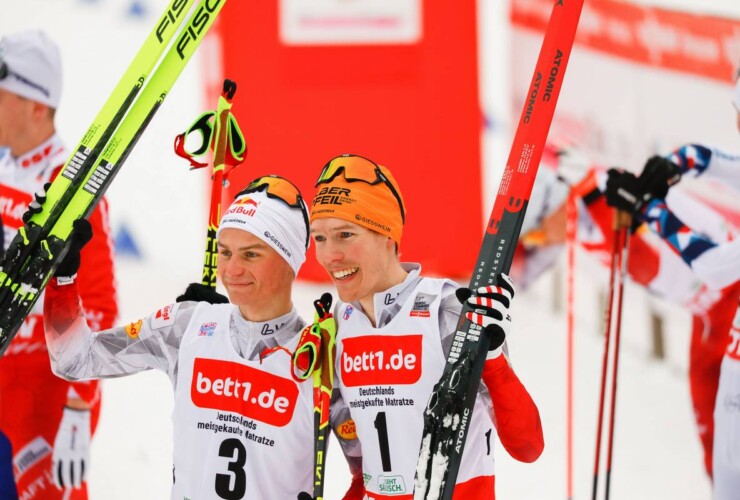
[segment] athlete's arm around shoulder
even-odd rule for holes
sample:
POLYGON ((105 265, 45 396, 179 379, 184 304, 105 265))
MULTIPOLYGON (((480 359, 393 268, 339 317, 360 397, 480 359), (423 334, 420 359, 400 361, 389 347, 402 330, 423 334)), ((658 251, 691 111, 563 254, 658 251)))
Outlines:
POLYGON ((91 332, 81 308, 76 280, 51 278, 45 292, 44 309, 44 320, 46 340, 53 372, 65 380, 80 380, 113 378, 152 369, 162 370, 174 381, 180 344, 194 311, 201 303, 189 302, 171 304, 144 318, 124 326, 91 332))
MULTIPOLYGON (((493 421, 502 445, 514 459, 524 462, 533 462, 540 456, 544 448, 544 439, 541 421, 538 409, 532 398, 513 370, 505 355, 501 354, 486 360, 483 371, 482 380, 490 394, 493 408, 493 421)), ((445 354, 449 349, 462 307, 455 295, 456 284, 451 283, 443 288, 443 296, 440 308, 440 332, 445 332, 442 341, 445 354)))

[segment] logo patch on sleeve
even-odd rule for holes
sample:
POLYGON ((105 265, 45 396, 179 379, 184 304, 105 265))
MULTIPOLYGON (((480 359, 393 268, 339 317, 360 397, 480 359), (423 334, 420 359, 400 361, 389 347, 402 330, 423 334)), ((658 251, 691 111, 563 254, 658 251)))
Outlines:
POLYGON ((141 329, 143 322, 141 319, 136 322, 131 323, 123 328, 128 336, 134 339, 138 339, 138 335, 141 329))
POLYGON ((150 324, 152 329, 155 330, 166 327, 172 326, 175 322, 176 314, 180 304, 175 302, 174 304, 170 304, 160 309, 151 317, 150 324))
POLYGON ((344 422, 338 425, 336 429, 337 433, 340 438, 347 440, 353 440, 357 438, 355 422, 351 419, 349 419, 344 422))

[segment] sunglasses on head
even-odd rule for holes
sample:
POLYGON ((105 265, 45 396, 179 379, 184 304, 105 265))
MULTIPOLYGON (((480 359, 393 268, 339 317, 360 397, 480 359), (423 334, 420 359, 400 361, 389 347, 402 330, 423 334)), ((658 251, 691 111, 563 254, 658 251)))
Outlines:
POLYGON ((383 172, 377 164, 366 158, 355 155, 343 155, 332 160, 325 165, 315 185, 316 188, 321 184, 330 182, 337 176, 342 173, 346 181, 350 182, 357 181, 362 181, 372 185, 383 183, 387 186, 397 201, 401 212, 402 222, 405 222, 405 208, 401 197, 393 184, 383 172))
POLYGON ((297 187, 289 181, 281 177, 274 175, 269 175, 255 179, 244 189, 235 196, 235 199, 247 194, 257 192, 263 192, 269 197, 285 203, 288 207, 300 209, 303 217, 306 228, 306 249, 308 249, 310 238, 309 220, 306 205, 297 187))
POLYGON ((37 90, 43 94, 48 98, 50 97, 50 91, 46 88, 36 83, 31 81, 19 74, 15 72, 11 71, 6 61, 0 59, 0 80, 3 80, 8 77, 11 76, 15 78, 21 82, 37 90))

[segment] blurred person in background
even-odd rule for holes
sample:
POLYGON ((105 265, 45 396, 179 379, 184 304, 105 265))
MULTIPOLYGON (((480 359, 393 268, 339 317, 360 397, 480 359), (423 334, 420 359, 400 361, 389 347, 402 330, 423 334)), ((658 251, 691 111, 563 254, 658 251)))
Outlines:
POLYGON ((365 487, 370 498, 411 498, 424 423, 424 412, 433 387, 442 375, 464 301, 486 314, 470 313, 469 319, 482 327, 491 339, 453 499, 495 499, 494 429, 507 452, 518 461, 534 462, 543 451, 544 441, 538 408, 510 365, 504 342, 512 326, 508 308, 514 295, 513 283, 504 275, 498 276, 498 285, 472 291, 449 280, 422 277, 420 264, 400 262, 399 251, 406 210, 398 185, 388 169, 360 156, 344 155, 327 162, 319 178, 311 212, 311 235, 315 242, 317 259, 336 285, 340 299, 334 312, 337 325, 337 379, 343 403, 348 407, 362 446, 362 470, 366 479, 365 487))
MULTIPOLYGON (((100 390, 97 382, 70 383, 54 376, 50 370, 43 329, 42 296, 0 360, 0 430, 6 434, 12 446, 13 467, 20 499, 87 499, 85 477, 89 468, 89 448, 100 410, 100 390)), ((29 31, 5 36, 0 41, 0 214, 3 223, 5 248, 24 224, 22 217, 35 193, 39 193, 59 173, 69 154, 55 129, 55 115, 60 103, 62 82, 62 65, 58 46, 42 31, 29 31)), ((84 310, 89 322, 98 329, 112 326, 118 311, 115 292, 112 244, 109 235, 107 202, 103 199, 89 218, 95 230, 95 237, 84 251, 85 264, 80 268, 78 279, 84 310)))
MULTIPOLYGON (((649 159, 639 177, 629 172, 611 169, 607 186, 607 198, 610 205, 628 212, 638 221, 648 227, 666 243, 692 272, 710 287, 721 292, 737 287, 740 282, 740 238, 717 240, 697 226, 694 220, 674 212, 669 200, 675 189, 670 187, 683 178, 702 176, 716 179, 734 192, 735 201, 740 197, 740 155, 732 155, 715 148, 697 144, 682 146, 667 158, 656 157, 649 159)), ((724 331, 723 353, 714 410, 713 471, 713 499, 718 500, 736 499, 740 490, 740 303, 735 295, 733 321, 724 331)), ((738 129, 740 130, 740 73, 735 80, 733 103, 737 112, 738 129)))
MULTIPOLYGON (((255 179, 223 213, 217 234, 218 254, 218 277, 228 292, 228 299, 202 284, 191 284, 178 301, 128 325, 93 333, 81 310, 74 274, 79 263, 79 250, 90 237, 91 227, 83 219, 75 223, 74 243, 46 289, 45 317, 48 348, 54 372, 68 380, 86 380, 119 377, 153 369, 166 373, 174 389, 175 405, 172 415, 174 436, 172 500, 209 498, 296 499, 301 492, 312 491, 314 463, 313 421, 314 399, 312 383, 297 383, 291 377, 291 361, 282 351, 294 352, 305 324, 292 304, 292 284, 304 260, 309 243, 307 210, 298 189, 288 181, 275 175, 255 179)), ((331 409, 331 422, 352 471, 359 471, 359 440, 340 429, 349 419, 349 411, 331 409)), ((357 473, 344 500, 359 500, 363 497, 362 474, 357 473)))
MULTIPOLYGON (((692 316, 691 339, 689 353, 689 385, 696 424, 703 450, 705 470, 711 478, 713 469, 714 411, 721 363, 725 352, 727 337, 740 293, 740 283, 732 283, 718 289, 690 270, 670 245, 653 234, 645 224, 635 224, 628 251, 627 272, 632 281, 644 287, 651 294, 684 307, 692 316)), ((609 175, 606 169, 591 165, 583 155, 573 148, 566 148, 556 152, 556 147, 549 147, 543 158, 545 165, 540 169, 532 194, 511 273, 525 288, 557 261, 566 240, 566 201, 569 195, 574 196, 578 209, 576 243, 608 268, 614 235, 613 227, 614 209, 608 205, 606 192, 609 175)), ((677 212, 689 216, 704 233, 719 241, 728 241, 736 236, 740 230, 730 220, 740 220, 740 207, 722 206, 686 190, 672 190, 666 201, 677 212)), ((692 145, 675 151, 670 157, 677 158, 692 154, 692 145)))

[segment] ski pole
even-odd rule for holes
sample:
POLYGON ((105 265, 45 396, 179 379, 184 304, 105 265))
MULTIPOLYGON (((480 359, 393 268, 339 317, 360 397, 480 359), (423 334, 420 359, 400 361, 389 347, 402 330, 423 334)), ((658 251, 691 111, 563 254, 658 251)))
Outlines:
POLYGON ((174 146, 176 154, 190 161, 192 169, 205 168, 208 164, 195 160, 195 157, 206 154, 210 147, 213 151, 211 195, 202 278, 202 284, 215 290, 216 284, 218 252, 216 234, 220 223, 223 187, 227 184, 229 173, 244 161, 246 154, 246 145, 243 136, 231 111, 233 99, 237 88, 236 82, 225 79, 216 111, 207 112, 200 116, 187 131, 176 136, 174 146), (194 131, 201 133, 203 140, 202 145, 192 153, 185 150, 185 138, 194 131))
POLYGON ((610 344, 611 332, 611 327, 617 268, 617 264, 620 245, 620 233, 615 229, 613 237, 613 245, 611 254, 609 286, 604 319, 604 349, 602 365, 598 414, 593 479, 592 496, 592 500, 596 500, 597 496, 599 470, 600 466, 601 442, 605 399, 606 383, 610 344))
MULTIPOLYGON (((621 317, 622 269, 622 250, 626 244, 623 212, 616 212, 614 221, 613 242, 611 257, 609 288, 605 312, 604 343, 605 343, 602 367, 596 441, 592 495, 592 500, 596 500, 597 496, 601 449, 606 385, 608 370, 609 353, 614 309, 615 283, 619 282, 619 303, 617 312, 621 317)), ((612 405, 614 401, 614 394, 612 394, 612 405)), ((611 388, 615 388, 614 382, 611 388)))
POLYGON ((568 500, 572 500, 573 496, 573 401, 574 397, 573 374, 574 354, 573 350, 575 321, 574 315, 575 289, 575 256, 577 237, 578 209, 575 196, 572 189, 566 201, 566 228, 567 250, 567 307, 566 376, 567 391, 566 400, 566 496, 568 500))
POLYGON ((627 266, 629 238, 630 234, 629 227, 631 223, 629 215, 619 211, 620 222, 619 237, 621 244, 619 262, 619 271, 618 275, 615 332, 613 369, 611 396, 611 403, 607 457, 606 475, 605 496, 605 500, 608 500, 610 495, 610 486, 612 459, 616 404, 618 371, 621 331, 621 322, 624 284, 627 266))
POLYGON ((302 333, 298 347, 292 356, 293 375, 297 382, 312 378, 314 402, 314 478, 313 495, 306 492, 299 493, 298 500, 322 500, 324 495, 325 467, 330 426, 329 413, 334 380, 334 366, 336 354, 336 324, 331 311, 332 295, 325 292, 320 299, 314 301, 315 312, 314 323, 302 333), (324 323, 327 328, 321 328, 324 323), (301 376, 296 376, 297 371, 301 376))

